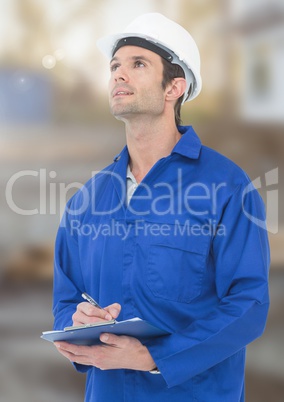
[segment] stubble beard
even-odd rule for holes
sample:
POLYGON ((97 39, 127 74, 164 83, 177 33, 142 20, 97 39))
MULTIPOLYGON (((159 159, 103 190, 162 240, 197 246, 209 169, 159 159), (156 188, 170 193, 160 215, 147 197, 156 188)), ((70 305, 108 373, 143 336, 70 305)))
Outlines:
POLYGON ((110 110, 114 117, 115 117, 118 119, 125 117, 128 115, 130 115, 135 114, 139 112, 139 108, 135 103, 121 104, 117 103, 114 105, 110 105, 110 110))
POLYGON ((161 113, 162 109, 162 97, 157 97, 159 96, 153 97, 152 95, 147 97, 144 101, 140 101, 120 102, 115 102, 112 106, 110 103, 110 110, 114 117, 119 120, 122 120, 128 116, 132 116, 146 114, 157 114, 161 113))

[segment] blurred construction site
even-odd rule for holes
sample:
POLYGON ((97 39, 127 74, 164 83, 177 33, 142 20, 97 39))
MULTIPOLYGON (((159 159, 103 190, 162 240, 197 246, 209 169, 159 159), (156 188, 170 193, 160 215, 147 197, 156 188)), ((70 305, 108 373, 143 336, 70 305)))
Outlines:
POLYGON ((256 185, 267 207, 267 220, 271 249, 271 268, 270 279, 271 307, 266 330, 263 336, 248 347, 246 389, 248 402, 282 402, 284 398, 284 323, 283 319, 284 299, 284 211, 281 207, 284 194, 282 179, 284 170, 284 3, 280 0, 149 0, 137 3, 129 0, 71 0, 67 2, 35 0, 0 0, 0 283, 0 354, 0 402, 20 401, 27 402, 73 402, 84 399, 84 375, 77 374, 70 364, 57 354, 52 345, 39 339, 41 332, 52 328, 52 298, 53 246, 58 225, 66 202, 94 173, 110 163, 125 144, 124 127, 110 115, 108 107, 107 86, 109 68, 106 61, 96 48, 96 40, 103 35, 122 30, 133 18, 145 12, 160 12, 182 24, 195 38, 201 53, 203 88, 199 98, 183 106, 182 117, 184 125, 192 125, 204 143, 230 158, 245 170, 256 185))

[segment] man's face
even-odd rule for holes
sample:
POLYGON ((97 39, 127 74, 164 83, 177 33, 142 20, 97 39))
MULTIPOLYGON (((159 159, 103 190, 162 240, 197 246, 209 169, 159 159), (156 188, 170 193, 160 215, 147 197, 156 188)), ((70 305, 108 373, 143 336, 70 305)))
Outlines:
POLYGON ((163 64, 160 56, 149 50, 140 47, 132 46, 124 46, 117 51, 110 63, 110 67, 111 75, 109 83, 109 103, 112 114, 117 118, 123 120, 128 120, 135 116, 144 114, 152 117, 160 115, 164 111, 165 91, 162 87, 163 71, 163 64))

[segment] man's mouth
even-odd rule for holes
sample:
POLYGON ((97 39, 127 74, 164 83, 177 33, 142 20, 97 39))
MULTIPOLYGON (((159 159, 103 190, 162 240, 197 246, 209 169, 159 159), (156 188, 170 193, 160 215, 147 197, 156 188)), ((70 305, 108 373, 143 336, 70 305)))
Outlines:
POLYGON ((116 92, 115 90, 113 97, 120 96, 128 96, 133 95, 133 92, 128 91, 124 90, 117 90, 116 92))

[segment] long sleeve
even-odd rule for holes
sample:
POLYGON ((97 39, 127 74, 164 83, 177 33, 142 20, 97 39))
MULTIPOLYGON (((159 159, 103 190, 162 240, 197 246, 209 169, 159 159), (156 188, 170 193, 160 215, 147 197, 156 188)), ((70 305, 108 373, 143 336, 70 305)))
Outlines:
MULTIPOLYGON (((78 304, 83 301, 81 295, 84 289, 84 283, 81 272, 81 266, 79 253, 78 240, 76 236, 76 232, 73 233, 70 221, 72 222, 72 214, 67 213, 73 208, 71 206, 73 199, 67 204, 57 235, 55 247, 54 270, 53 312, 54 318, 54 330, 62 329, 73 324, 72 320, 72 316, 75 311, 78 304)), ((74 367, 81 372, 86 372, 91 367, 75 364, 74 367)))
POLYGON ((151 341, 147 345, 154 359, 169 387, 180 384, 218 364, 241 350, 249 343, 262 334, 265 326, 269 304, 268 283, 269 249, 266 231, 249 220, 245 215, 244 210, 264 222, 264 207, 261 199, 256 190, 247 193, 243 200, 244 186, 239 186, 228 202, 223 212, 220 224, 225 232, 223 236, 217 234, 213 240, 209 257, 212 261, 215 268, 215 286, 219 304, 206 309, 206 312, 200 311, 200 317, 183 330, 166 337, 151 341))
POLYGON ((67 206, 57 234, 55 247, 54 270, 54 286, 53 313, 55 318, 54 327, 56 329, 61 329, 65 326, 72 324, 72 314, 75 312, 77 303, 81 300, 80 286, 82 290, 83 280, 81 276, 79 252, 77 239, 71 232, 68 212, 68 206, 67 206))

